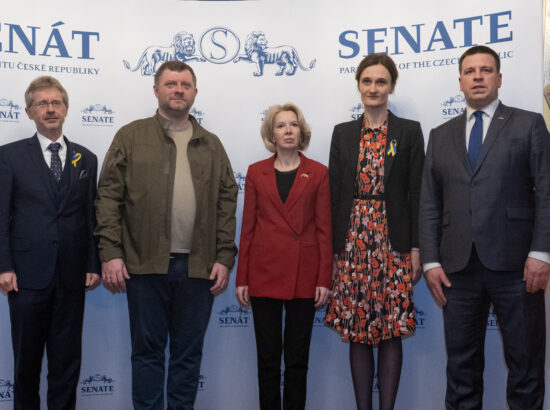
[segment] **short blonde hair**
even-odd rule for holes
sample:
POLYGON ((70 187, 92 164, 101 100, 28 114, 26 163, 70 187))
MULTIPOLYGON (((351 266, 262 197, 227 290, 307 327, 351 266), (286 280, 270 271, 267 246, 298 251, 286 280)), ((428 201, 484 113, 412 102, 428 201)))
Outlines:
POLYGON ((269 107, 266 113, 265 118, 261 127, 261 137, 268 151, 276 153, 275 141, 273 131, 274 123, 276 115, 284 111, 290 111, 295 113, 297 118, 300 129, 300 141, 298 145, 298 150, 305 151, 310 143, 311 135, 311 130, 304 117, 300 109, 294 103, 286 103, 283 105, 273 105, 269 107))
POLYGON ((28 87, 25 93, 25 99, 26 107, 29 108, 33 103, 33 94, 37 91, 43 89, 55 88, 61 93, 62 99, 64 104, 68 109, 69 101, 67 92, 58 80, 53 77, 49 76, 41 76, 32 81, 28 87))

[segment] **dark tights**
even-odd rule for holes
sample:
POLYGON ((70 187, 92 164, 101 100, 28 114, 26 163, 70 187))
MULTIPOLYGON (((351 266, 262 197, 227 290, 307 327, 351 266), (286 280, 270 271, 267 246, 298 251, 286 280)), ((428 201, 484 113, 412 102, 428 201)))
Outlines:
MULTIPOLYGON (((377 370, 378 376, 379 398, 379 410, 393 410, 398 388, 401 370, 402 360, 402 346, 400 337, 396 337, 391 339, 385 340, 379 343, 378 348, 378 365, 377 370)), ((372 345, 351 342, 350 345, 350 362, 355 394, 357 407, 358 410, 372 410, 372 395, 375 370, 375 363, 372 345)))

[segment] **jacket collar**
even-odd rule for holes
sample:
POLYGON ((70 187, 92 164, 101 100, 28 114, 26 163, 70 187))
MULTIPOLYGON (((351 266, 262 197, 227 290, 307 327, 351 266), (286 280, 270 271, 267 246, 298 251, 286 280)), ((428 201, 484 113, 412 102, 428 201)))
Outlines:
POLYGON ((478 172, 481 166, 498 137, 511 116, 512 110, 500 102, 496 110, 483 142, 481 150, 476 167, 473 171, 469 164, 465 140, 467 115, 465 110, 465 112, 451 121, 455 121, 450 128, 452 135, 451 137, 454 142, 456 151, 463 165, 469 174, 474 175, 478 172))
POLYGON ((511 116, 512 112, 509 108, 501 103, 499 103, 486 134, 485 139, 484 139, 476 168, 474 170, 474 175, 478 171, 481 165, 487 157, 488 153, 501 133, 501 132, 511 116))
MULTIPOLYGON (((49 168, 49 164, 46 164, 39 140, 36 133, 28 140, 29 152, 35 169, 35 173, 40 179, 40 184, 47 192, 47 194, 53 205, 57 206, 54 194, 50 188, 49 173, 44 172, 44 166, 49 168)), ((59 205, 59 210, 62 210, 70 194, 73 185, 76 179, 80 177, 83 162, 82 155, 84 154, 78 151, 76 145, 71 142, 64 136, 64 141, 67 147, 67 154, 64 167, 64 172, 68 167, 69 177, 69 187, 65 196, 59 205)))
POLYGON ((273 156, 263 163, 262 173, 263 177, 263 181, 266 185, 269 196, 275 207, 288 224, 296 233, 300 233, 302 229, 301 223, 303 218, 292 218, 293 213, 291 211, 301 197, 311 180, 313 171, 311 166, 312 162, 304 154, 299 153, 301 161, 297 171, 295 179, 285 203, 281 201, 277 185, 274 164, 276 156, 273 156))
MULTIPOLYGON (((193 131, 192 135, 191 140, 201 138, 208 134, 208 131, 199 124, 195 117, 189 114, 188 118, 191 124, 193 131)), ((158 122, 165 136, 168 138, 166 130, 170 127, 171 121, 165 118, 159 113, 157 108, 157 110, 154 117, 158 122)))
POLYGON ((400 146, 400 142, 402 134, 402 128, 400 119, 394 115, 391 111, 388 110, 388 122, 387 133, 386 146, 384 154, 384 185, 387 186, 388 181, 394 161, 396 156, 399 151, 400 146), (392 144, 394 145, 392 153, 390 153, 390 148, 392 144))
MULTIPOLYGON (((384 153, 384 184, 387 185, 388 181, 395 158, 399 148, 403 130, 401 124, 401 119, 393 114, 389 109, 388 112, 387 141, 384 153), (388 148, 393 141, 395 144, 395 151, 394 155, 388 155, 388 148)), ((363 124, 364 114, 353 124, 353 131, 354 141, 353 141, 351 157, 354 162, 353 169, 356 173, 359 154, 359 148, 361 137, 361 132, 363 124)))

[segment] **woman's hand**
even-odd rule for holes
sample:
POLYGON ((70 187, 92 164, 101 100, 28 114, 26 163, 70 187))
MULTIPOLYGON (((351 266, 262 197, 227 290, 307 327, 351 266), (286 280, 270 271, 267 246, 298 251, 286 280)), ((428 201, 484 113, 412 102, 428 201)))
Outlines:
POLYGON ((246 307, 250 307, 250 302, 248 292, 248 286, 238 286, 236 289, 236 296, 238 301, 242 306, 246 307))
POLYGON ((329 289, 321 286, 317 286, 319 287, 316 287, 315 298, 315 305, 314 305, 316 308, 325 304, 327 301, 329 293, 329 289))

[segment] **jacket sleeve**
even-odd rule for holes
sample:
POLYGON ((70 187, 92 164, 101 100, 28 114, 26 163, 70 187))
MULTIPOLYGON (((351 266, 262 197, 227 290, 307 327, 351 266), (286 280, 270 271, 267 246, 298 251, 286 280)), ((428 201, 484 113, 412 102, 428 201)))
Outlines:
POLYGON ((530 170, 535 189, 535 213, 534 230, 530 249, 531 251, 550 252, 550 135, 546 127, 543 117, 538 113, 534 119, 532 126, 531 135, 530 170))
POLYGON ((87 269, 86 273, 96 273, 101 275, 101 269, 98 252, 97 239, 93 234, 97 224, 94 206, 94 200, 96 199, 97 189, 97 158, 94 154, 92 157, 92 162, 90 166, 90 172, 88 180, 89 185, 88 190, 88 197, 86 207, 88 222, 89 237, 88 240, 87 269))
POLYGON ((13 173, 6 160, 6 154, 5 149, 0 148, 0 185, 2 192, 0 196, 0 273, 7 272, 16 270, 11 256, 10 235, 10 229, 11 207, 13 184, 13 173))
MULTIPOLYGON (((329 167, 328 165, 329 172, 330 192, 331 214, 331 222, 333 233, 336 233, 339 223, 338 217, 340 210, 339 201, 341 193, 341 173, 340 166, 341 162, 339 142, 337 127, 335 127, 333 131, 329 155, 329 167)), ((333 246, 335 253, 338 249, 338 244, 334 242, 333 246)), ((335 241, 339 239, 335 234, 333 240, 335 241)))
POLYGON ((442 189, 437 176, 434 164, 433 148, 434 142, 434 130, 432 130, 429 139, 423 173, 421 189, 419 212, 419 238, 421 262, 424 264, 428 263, 441 262, 440 258, 439 247, 441 238, 442 210, 442 189))
POLYGON ((315 205, 315 225, 319 248, 320 261, 317 282, 317 286, 330 288, 332 281, 332 267, 333 261, 332 236, 331 213, 331 197, 328 170, 323 166, 323 176, 317 194, 315 205))
POLYGON ((235 215, 237 202, 238 189, 230 162, 224 149, 220 143, 221 155, 221 172, 216 217, 216 262, 220 263, 232 270, 237 252, 237 248, 234 241, 236 232, 236 219, 235 215))
POLYGON ((420 200, 420 193, 422 177, 422 172, 425 158, 424 149, 424 140, 420 124, 418 124, 412 136, 410 157, 409 164, 409 198, 411 210, 411 247, 415 248, 419 248, 418 229, 419 206, 420 200))
POLYGON ((95 230, 95 234, 98 238, 99 242, 99 249, 101 261, 104 262, 117 258, 124 258, 124 254, 122 244, 122 216, 124 212, 125 177, 127 165, 127 152, 122 143, 122 136, 120 130, 116 135, 105 157, 99 180, 97 193, 96 206, 97 225, 95 230))
POLYGON ((257 212, 257 206, 256 189, 253 180, 253 176, 249 166, 246 177, 245 186, 245 192, 241 230, 239 249, 239 255, 236 282, 236 286, 248 286, 249 268, 249 259, 251 243, 254 236, 257 212))

